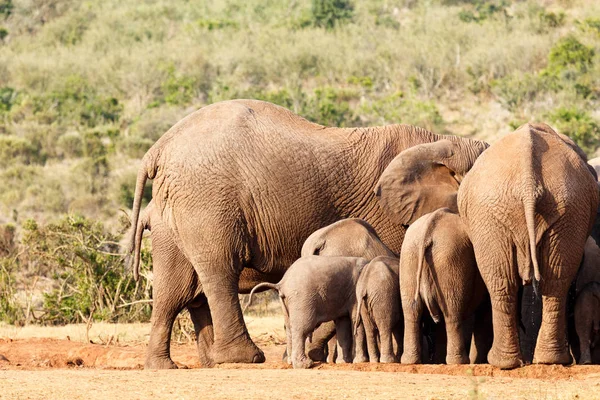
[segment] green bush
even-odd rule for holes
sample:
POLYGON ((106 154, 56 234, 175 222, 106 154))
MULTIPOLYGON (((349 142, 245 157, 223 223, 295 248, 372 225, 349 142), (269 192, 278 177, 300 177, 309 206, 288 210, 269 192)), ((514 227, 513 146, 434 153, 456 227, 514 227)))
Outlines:
POLYGON ((17 98, 17 92, 13 88, 7 87, 2 87, 0 90, 0 113, 10 111, 12 107, 15 103, 17 98))
POLYGON ((585 73, 592 64, 595 52, 593 48, 583 44, 575 37, 570 35, 559 40, 551 50, 548 57, 548 67, 546 71, 550 74, 560 74, 569 70, 573 70, 578 73, 585 73))
POLYGON ((354 6, 350 0, 312 0, 312 6, 311 10, 312 16, 312 22, 314 26, 331 29, 338 25, 346 22, 352 20, 354 10, 354 6))
POLYGON ((12 12, 14 7, 12 0, 0 0, 0 16, 5 18, 9 16, 12 12))
POLYGON ((518 73, 506 76, 498 80, 494 80, 490 83, 493 95, 496 95, 509 110, 516 111, 521 108, 524 104, 532 101, 546 89, 545 81, 538 76, 539 75, 528 73, 521 74, 518 73))
POLYGON ((84 140, 79 132, 69 132, 60 136, 56 144, 59 151, 64 157, 69 158, 78 158, 83 156, 84 140))
POLYGON ((101 223, 89 220, 84 217, 71 215, 64 218, 55 223, 40 225, 31 220, 25 224, 22 242, 25 252, 22 257, 27 260, 35 260, 39 271, 48 271, 57 281, 58 285, 52 291, 44 294, 43 314, 41 321, 51 324, 81 323, 88 319, 118 322, 147 321, 150 315, 150 308, 147 302, 150 296, 150 289, 149 285, 133 281, 132 275, 123 269, 122 256, 119 252, 119 237, 107 231, 101 223))
POLYGON ((548 115, 550 119, 561 133, 565 134, 572 138, 584 152, 585 152, 591 157, 600 146, 600 123, 592 117, 585 111, 575 108, 562 107, 555 110, 548 115))
POLYGON ((37 148, 28 140, 24 138, 8 135, 10 136, 0 136, 0 165, 5 167, 16 162, 27 164, 33 163, 39 161, 39 148, 37 148))
POLYGON ((476 0, 472 2, 472 6, 466 9, 461 10, 458 15, 460 20, 464 22, 475 22, 480 23, 498 14, 507 15, 506 9, 509 5, 508 0, 476 0))

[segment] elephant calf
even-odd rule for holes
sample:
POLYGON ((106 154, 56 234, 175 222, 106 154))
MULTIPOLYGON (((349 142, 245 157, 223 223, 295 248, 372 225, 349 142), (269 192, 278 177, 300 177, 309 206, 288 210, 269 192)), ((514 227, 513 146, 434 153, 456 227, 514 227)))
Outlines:
POLYGON ((581 355, 578 364, 592 364, 591 351, 600 339, 600 282, 591 282, 581 289, 577 297, 575 308, 575 325, 577 334, 579 338, 581 355))
POLYGON ((441 321, 442 315, 446 325, 447 343, 446 363, 451 364, 469 363, 469 359, 464 340, 471 337, 470 332, 463 332, 464 322, 475 310, 485 297, 485 287, 477 269, 473 248, 466 231, 466 227, 458 215, 445 208, 422 216, 408 228, 402 247, 400 261, 400 287, 402 308, 404 316, 404 346, 401 360, 402 364, 415 364, 421 362, 421 337, 420 322, 424 303, 435 322, 441 321))
POLYGON ((280 282, 275 284, 265 282, 257 285, 252 290, 246 307, 251 303, 252 295, 256 290, 268 288, 278 290, 285 320, 288 361, 295 368, 310 368, 314 363, 305 355, 305 342, 319 324, 334 320, 337 338, 342 348, 343 357, 346 362, 352 362, 352 349, 351 324, 350 319, 354 313, 356 305, 356 284, 363 268, 369 261, 363 258, 355 257, 328 257, 311 256, 300 258, 290 266, 280 282))
POLYGON ((399 259, 394 257, 376 257, 362 271, 357 283, 356 289, 357 309, 354 320, 354 332, 357 337, 359 325, 362 321, 365 331, 370 362, 394 363, 398 361, 393 349, 393 337, 398 345, 398 353, 401 353, 402 341, 402 312, 400 304, 399 271, 399 259))

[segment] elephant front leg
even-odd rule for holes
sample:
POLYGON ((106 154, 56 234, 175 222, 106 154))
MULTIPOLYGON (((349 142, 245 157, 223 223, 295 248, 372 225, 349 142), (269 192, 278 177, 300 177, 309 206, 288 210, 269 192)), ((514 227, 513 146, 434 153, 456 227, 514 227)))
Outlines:
POLYGON ((200 280, 209 303, 213 319, 214 341, 210 356, 215 364, 226 363, 261 363, 265 361, 264 353, 254 344, 249 335, 244 322, 238 296, 238 276, 222 275, 210 276, 200 272, 200 280))
POLYGON ((197 343, 197 348, 201 365, 204 367, 210 367, 214 366, 213 360, 210 356, 211 349, 214 342, 214 334, 212 320, 208 303, 204 302, 203 304, 197 307, 187 307, 194 325, 197 343))

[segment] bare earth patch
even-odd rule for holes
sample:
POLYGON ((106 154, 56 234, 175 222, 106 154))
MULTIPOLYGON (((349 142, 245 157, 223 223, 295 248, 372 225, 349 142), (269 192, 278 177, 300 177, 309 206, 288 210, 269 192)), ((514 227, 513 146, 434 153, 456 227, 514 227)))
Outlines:
POLYGON ((146 324, 124 325, 97 324, 87 335, 95 343, 85 343, 85 329, 82 337, 77 334, 82 327, 44 328, 35 327, 15 328, 0 327, 0 363, 0 398, 47 399, 73 398, 79 399, 134 398, 327 398, 422 398, 441 399, 452 398, 559 399, 600 398, 600 366, 555 366, 533 365, 510 371, 502 371, 488 365, 462 366, 430 365, 409 366, 396 364, 322 364, 311 370, 294 370, 280 360, 285 346, 280 317, 246 318, 252 336, 266 353, 267 363, 255 365, 227 364, 211 369, 199 369, 194 343, 172 344, 172 357, 178 364, 190 368, 173 371, 142 371, 149 328, 146 324))

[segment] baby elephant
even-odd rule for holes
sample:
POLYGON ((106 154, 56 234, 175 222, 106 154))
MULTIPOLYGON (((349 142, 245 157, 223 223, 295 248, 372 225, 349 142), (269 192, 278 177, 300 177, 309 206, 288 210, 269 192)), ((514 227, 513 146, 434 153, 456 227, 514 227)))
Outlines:
POLYGON ((591 282, 584 286, 581 290, 577 297, 575 307, 575 321, 576 331, 579 338, 581 355, 578 364, 592 364, 591 351, 600 339, 600 282, 591 282))
POLYGON ((459 216, 444 208, 422 216, 408 228, 401 250, 400 265, 400 282, 401 300, 404 317, 404 346, 401 361, 404 365, 420 363, 421 357, 421 338, 420 323, 424 303, 436 324, 443 317, 446 325, 447 343, 446 364, 470 363, 464 340, 471 337, 471 332, 463 332, 464 322, 475 310, 485 297, 485 287, 478 271, 472 245, 466 232, 466 228, 459 216))
POLYGON ((256 285, 252 290, 246 307, 251 303, 252 295, 256 290, 265 288, 278 290, 285 320, 288 361, 295 368, 310 368, 314 363, 305 355, 305 341, 319 324, 329 321, 334 321, 338 341, 342 349, 343 357, 346 362, 352 362, 352 326, 350 318, 354 315, 356 304, 356 284, 363 268, 368 263, 367 259, 356 257, 329 257, 310 256, 300 258, 290 266, 279 283, 273 284, 267 282, 256 285))
POLYGON ((358 280, 356 288, 357 309, 354 320, 354 332, 356 336, 361 320, 364 326, 370 362, 394 363, 398 361, 393 348, 393 337, 399 349, 397 353, 401 354, 402 340, 402 312, 400 302, 399 275, 399 259, 391 257, 377 257, 364 267, 358 280))

